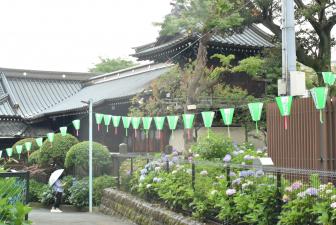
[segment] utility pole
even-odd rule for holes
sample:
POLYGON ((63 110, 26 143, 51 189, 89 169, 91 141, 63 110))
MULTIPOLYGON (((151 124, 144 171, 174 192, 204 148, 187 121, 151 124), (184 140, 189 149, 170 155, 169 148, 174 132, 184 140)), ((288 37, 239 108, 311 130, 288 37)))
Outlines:
POLYGON ((295 29, 294 6, 294 0, 282 0, 282 80, 285 85, 285 95, 290 95, 290 73, 296 71, 296 56, 295 33, 295 29))
POLYGON ((89 101, 89 212, 92 213, 92 204, 93 186, 93 180, 92 163, 92 140, 93 142, 92 133, 93 128, 92 125, 92 119, 93 113, 92 111, 93 99, 90 98, 89 101))

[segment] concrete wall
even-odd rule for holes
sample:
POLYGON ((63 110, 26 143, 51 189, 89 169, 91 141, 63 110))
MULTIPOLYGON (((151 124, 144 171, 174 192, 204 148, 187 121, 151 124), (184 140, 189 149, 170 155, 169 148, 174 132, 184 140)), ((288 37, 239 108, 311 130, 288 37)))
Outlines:
MULTIPOLYGON (((173 132, 175 133, 171 136, 169 144, 176 148, 180 151, 184 151, 184 146, 183 129, 179 129, 173 132)), ((235 142, 239 144, 241 144, 245 142, 245 128, 241 127, 230 127, 230 131, 231 139, 235 142)), ((264 147, 265 143, 264 136, 259 133, 258 136, 255 131, 253 131, 249 133, 248 141, 253 144, 258 148, 259 147, 264 147), (259 138, 255 138, 255 137, 255 136, 259 138)), ((219 134, 223 136, 223 138, 227 138, 228 136, 228 131, 226 127, 214 127, 216 128, 211 128, 211 131, 215 133, 219 134)), ((202 136, 207 135, 207 128, 200 128, 197 133, 198 133, 198 138, 202 136)))

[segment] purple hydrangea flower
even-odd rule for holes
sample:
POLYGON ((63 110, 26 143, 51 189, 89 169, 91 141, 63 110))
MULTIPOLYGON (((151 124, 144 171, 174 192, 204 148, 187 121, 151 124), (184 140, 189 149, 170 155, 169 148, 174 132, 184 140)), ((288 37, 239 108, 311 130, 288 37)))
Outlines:
POLYGON ((179 157, 175 156, 172 158, 172 162, 176 163, 178 160, 178 158, 179 157))
POLYGON ((223 159, 223 161, 227 163, 231 161, 232 158, 230 154, 226 154, 226 155, 223 159))
POLYGON ((231 171, 230 170, 229 176, 231 177, 235 177, 236 175, 236 173, 235 173, 231 171))
POLYGON ((294 182, 291 186, 292 190, 297 190, 301 188, 302 187, 302 183, 299 181, 294 182))
POLYGON ((167 155, 163 154, 165 155, 162 155, 162 161, 168 161, 169 160, 167 155))
POLYGON ((235 194, 236 192, 236 190, 234 189, 227 189, 226 191, 226 195, 231 196, 235 194))
POLYGON ((143 168, 140 172, 142 176, 143 175, 147 174, 148 170, 146 168, 144 170, 143 168))
POLYGON ((233 142, 233 146, 238 152, 240 149, 237 143, 235 142, 233 142))
POLYGON ((239 172, 239 176, 242 177, 254 176, 255 175, 254 171, 250 170, 244 170, 246 171, 241 171, 239 172))
POLYGON ((305 191, 306 195, 313 196, 317 196, 318 194, 318 189, 314 188, 309 188, 305 191))
POLYGON ((232 181, 232 185, 239 185, 241 183, 241 179, 239 178, 236 179, 232 181))
POLYGON ((251 160, 255 157, 249 155, 245 155, 244 158, 244 160, 251 160))
POLYGON ((154 177, 153 180, 153 182, 158 183, 160 183, 162 180, 162 178, 160 178, 154 177))

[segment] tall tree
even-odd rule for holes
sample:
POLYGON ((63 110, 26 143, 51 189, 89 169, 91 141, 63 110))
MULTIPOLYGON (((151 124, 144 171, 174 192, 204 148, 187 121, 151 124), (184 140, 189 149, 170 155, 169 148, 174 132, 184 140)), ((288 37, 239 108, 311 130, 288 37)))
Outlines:
POLYGON ((99 73, 107 73, 123 69, 131 67, 137 65, 137 64, 132 61, 119 58, 116 58, 112 59, 99 57, 100 61, 100 62, 94 65, 94 67, 89 69, 90 72, 99 73))
MULTIPOLYGON (((335 41, 331 35, 331 31, 336 23, 336 5, 334 0, 294 0, 296 6, 295 11, 297 28, 296 26, 297 34, 296 42, 297 60, 305 65, 312 67, 320 76, 322 71, 328 71, 331 67, 331 47, 335 45, 335 41)), ((274 33, 277 39, 281 41, 281 28, 279 23, 281 15, 281 0, 244 0, 248 5, 249 12, 245 15, 249 17, 246 21, 262 23, 274 33)), ((321 83, 321 76, 318 77, 321 83)))
POLYGON ((196 103, 196 99, 202 92, 218 82, 215 78, 211 79, 207 76, 208 74, 206 70, 208 57, 207 54, 207 46, 212 36, 218 33, 224 33, 232 30, 232 28, 241 24, 243 20, 240 16, 235 4, 234 1, 226 0, 175 0, 173 13, 167 15, 164 21, 161 25, 161 34, 165 35, 174 34, 182 32, 197 32, 201 37, 198 42, 198 48, 196 60, 194 64, 194 69, 187 86, 187 105, 196 103))
MULTIPOLYGON (((166 16, 164 21, 161 25, 161 35, 174 35, 183 32, 195 32, 199 34, 200 38, 198 42, 198 47, 196 59, 192 66, 193 66, 192 73, 191 75, 187 74, 188 80, 186 87, 186 100, 185 111, 187 111, 187 105, 196 104, 198 98, 203 91, 218 83, 218 77, 208 77, 207 62, 208 58, 207 51, 207 46, 212 36, 219 33, 224 33, 232 30, 235 26, 239 26, 243 20, 239 14, 238 5, 234 3, 240 0, 176 0, 173 2, 174 8, 172 13, 166 16)), ((190 68, 187 69, 188 73, 190 72, 190 68)))

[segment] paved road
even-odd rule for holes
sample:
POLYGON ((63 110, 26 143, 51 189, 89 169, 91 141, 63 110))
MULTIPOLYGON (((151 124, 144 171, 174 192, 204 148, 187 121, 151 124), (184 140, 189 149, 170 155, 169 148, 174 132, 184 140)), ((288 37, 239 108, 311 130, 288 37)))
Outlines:
POLYGON ((133 223, 129 222, 117 217, 112 217, 97 213, 89 214, 90 213, 75 212, 51 213, 46 209, 34 209, 29 215, 29 219, 33 221, 33 225, 90 225, 134 225, 133 223))

